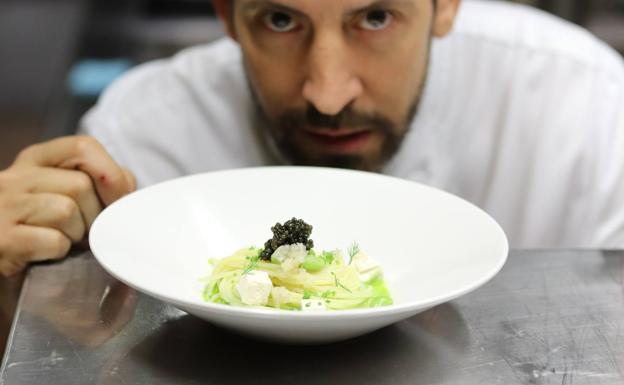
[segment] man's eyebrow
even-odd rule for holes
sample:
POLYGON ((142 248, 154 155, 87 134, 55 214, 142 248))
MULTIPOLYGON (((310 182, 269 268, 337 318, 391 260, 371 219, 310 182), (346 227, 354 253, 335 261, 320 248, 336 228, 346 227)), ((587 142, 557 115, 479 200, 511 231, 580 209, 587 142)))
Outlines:
POLYGON ((288 6, 275 1, 269 0, 252 0, 243 2, 242 7, 243 11, 254 11, 261 8, 269 7, 291 13, 301 14, 302 12, 288 6))
POLYGON ((382 8, 380 9, 386 8, 392 6, 398 6, 404 8, 414 8, 416 5, 413 0, 376 0, 378 1, 373 1, 365 6, 355 7, 347 12, 347 14, 351 15, 382 8))
MULTIPOLYGON (((409 8, 415 8, 414 0, 376 0, 364 6, 358 6, 351 9, 346 14, 354 14, 385 7, 393 6, 397 6, 409 8)), ((302 12, 296 9, 282 3, 270 0, 252 0, 243 2, 242 7, 244 11, 253 11, 265 7, 270 7, 293 13, 301 14, 302 12)))

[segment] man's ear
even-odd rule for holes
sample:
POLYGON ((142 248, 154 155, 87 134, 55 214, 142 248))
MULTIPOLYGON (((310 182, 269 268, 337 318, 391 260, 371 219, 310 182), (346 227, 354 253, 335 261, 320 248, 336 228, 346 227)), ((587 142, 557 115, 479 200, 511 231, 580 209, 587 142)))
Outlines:
POLYGON ((452 29, 457 13, 461 0, 433 0, 436 1, 436 6, 433 24, 433 35, 437 37, 445 37, 452 29))
POLYGON ((225 28, 226 33, 233 39, 236 40, 237 38, 236 31, 234 25, 234 0, 213 0, 213 5, 219 17, 223 23, 225 28))

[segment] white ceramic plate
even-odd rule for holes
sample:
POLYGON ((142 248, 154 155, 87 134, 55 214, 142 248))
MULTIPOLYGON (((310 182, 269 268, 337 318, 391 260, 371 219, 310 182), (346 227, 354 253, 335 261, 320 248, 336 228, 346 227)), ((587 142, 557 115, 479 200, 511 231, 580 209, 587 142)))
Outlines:
POLYGON ((503 267, 508 253, 508 244, 504 232, 492 218, 475 206, 446 192, 396 178, 361 172, 335 169, 292 167, 266 167, 217 172, 185 177, 145 188, 114 203, 97 218, 90 232, 91 249, 102 266, 111 274, 128 285, 215 324, 250 335, 279 342, 298 343, 325 343, 361 335, 414 315, 433 306, 456 298, 484 284, 503 267), (270 227, 293 217, 301 218, 313 225, 312 237, 317 250, 346 249, 354 240, 369 255, 380 262, 395 304, 387 307, 315 313, 244 308, 203 302, 199 280, 210 272, 209 258, 223 258, 239 248, 253 245, 262 246, 272 235, 270 227))

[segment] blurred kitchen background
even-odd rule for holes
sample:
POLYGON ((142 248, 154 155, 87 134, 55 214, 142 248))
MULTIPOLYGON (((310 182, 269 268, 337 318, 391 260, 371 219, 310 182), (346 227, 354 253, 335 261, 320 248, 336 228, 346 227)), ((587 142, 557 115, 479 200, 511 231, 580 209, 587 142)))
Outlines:
MULTIPOLYGON (((6 167, 19 149, 34 141, 73 132, 78 119, 95 100, 102 89, 116 77, 132 66, 151 59, 169 56, 184 47, 210 41, 222 35, 222 28, 216 20, 211 0, 0 0, 0 169, 6 167)), ((624 53, 624 0, 525 0, 517 1, 542 8, 586 27, 620 51, 624 53)))
MULTIPOLYGON (((127 69, 139 63, 156 58, 169 56, 184 47, 213 40, 223 34, 209 0, 0 0, 0 169, 7 167, 17 152, 26 145, 44 139, 73 132, 80 117, 95 101, 103 88, 127 69)), ((624 0, 526 0, 521 2, 542 8, 586 27, 619 51, 624 53, 624 0)), ((0 279, 0 358, 21 282, 20 277, 13 279, 0 279)))

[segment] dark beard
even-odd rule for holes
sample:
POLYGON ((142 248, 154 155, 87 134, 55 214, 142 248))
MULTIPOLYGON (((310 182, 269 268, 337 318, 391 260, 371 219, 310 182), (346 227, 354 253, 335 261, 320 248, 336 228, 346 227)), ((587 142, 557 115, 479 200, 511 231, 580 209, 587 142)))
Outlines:
POLYGON ((408 127, 416 113, 419 104, 418 100, 412 104, 403 122, 402 126, 398 126, 385 117, 379 114, 370 114, 354 111, 352 107, 348 106, 336 115, 327 115, 320 112, 312 105, 308 105, 306 109, 289 109, 273 120, 269 119, 254 95, 260 129, 269 132, 281 154, 294 165, 333 167, 371 171, 379 171, 392 157, 399 149, 408 131, 408 127), (384 139, 380 152, 374 156, 368 157, 357 154, 350 155, 342 154, 307 154, 300 150, 296 143, 295 134, 305 127, 310 128, 337 129, 346 127, 364 129, 380 133, 384 139))
MULTIPOLYGON (((374 114, 355 111, 350 103, 341 112, 335 115, 327 115, 318 111, 313 105, 309 104, 304 108, 295 108, 287 110, 275 119, 270 119, 266 114, 258 98, 248 74, 248 70, 244 64, 249 89, 256 108, 258 129, 262 133, 268 132, 280 154, 293 165, 333 167, 377 172, 397 153, 401 146, 420 105, 421 98, 426 82, 428 70, 428 64, 424 72, 416 95, 402 120, 400 125, 395 124, 388 118, 380 114, 374 114), (356 154, 352 155, 334 154, 307 154, 298 147, 294 135, 305 128, 338 129, 342 127, 364 129, 379 133, 383 136, 383 142, 379 153, 368 157, 356 154)), ((430 58, 428 49, 428 59, 430 58)))
POLYGON ((346 107, 339 113, 335 115, 327 115, 320 112, 312 105, 308 105, 306 109, 290 109, 278 117, 273 123, 272 131, 277 145, 282 151, 294 164, 346 168, 373 171, 377 170, 381 165, 389 160, 393 154, 397 152, 405 134, 405 129, 396 126, 387 118, 379 114, 370 114, 355 111, 350 105, 346 107), (311 156, 298 151, 295 140, 295 134, 305 127, 311 129, 332 129, 349 128, 366 129, 382 135, 384 139, 380 153, 370 157, 354 154, 330 154, 311 156))

